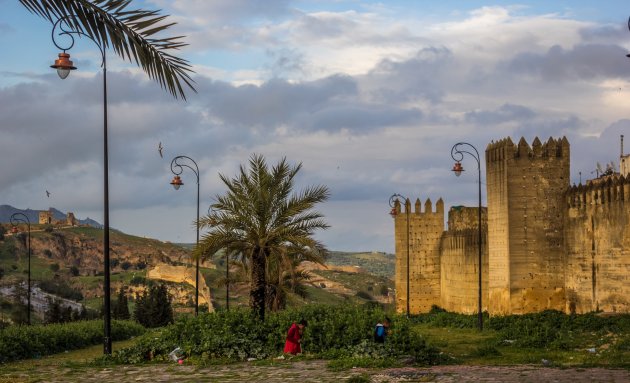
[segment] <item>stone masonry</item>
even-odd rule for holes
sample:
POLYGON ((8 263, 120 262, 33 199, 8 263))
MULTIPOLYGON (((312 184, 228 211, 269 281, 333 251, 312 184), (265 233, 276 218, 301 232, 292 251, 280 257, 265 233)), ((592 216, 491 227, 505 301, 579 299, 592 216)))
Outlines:
MULTIPOLYGON (((587 181, 585 185, 570 186, 570 145, 566 138, 548 140, 544 144, 536 137, 530 146, 523 137, 516 145, 508 138, 489 144, 485 152, 488 208, 482 208, 482 307, 492 315, 520 314, 551 309, 572 313, 580 313, 598 310, 609 312, 630 312, 630 177, 615 173, 587 181)), ((427 312, 433 304, 454 312, 473 313, 478 311, 479 272, 478 233, 478 208, 455 206, 448 211, 448 229, 444 231, 444 205, 441 199, 436 203, 436 212, 432 212, 430 199, 426 201, 424 211, 419 210, 421 204, 418 199, 412 213, 410 200, 395 203, 396 307, 398 312, 406 312, 407 270, 407 223, 409 221, 410 313, 427 312)), ((620 163, 628 159, 621 151, 620 163)))

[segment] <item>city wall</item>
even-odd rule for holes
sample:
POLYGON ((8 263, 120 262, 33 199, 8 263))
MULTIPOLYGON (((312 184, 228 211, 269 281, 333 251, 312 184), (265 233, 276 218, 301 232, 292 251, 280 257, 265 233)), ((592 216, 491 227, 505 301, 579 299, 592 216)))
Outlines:
MULTIPOLYGON (((586 185, 569 187, 570 146, 567 139, 550 139, 544 144, 536 137, 531 146, 522 138, 517 145, 508 138, 487 145, 486 154, 486 176, 488 209, 482 208, 482 307, 492 315, 520 314, 551 309, 572 313, 580 313, 601 310, 607 312, 630 312, 630 178, 615 174, 588 181, 586 185)), ((451 311, 466 313, 478 312, 479 277, 478 258, 478 208, 456 206, 449 210, 448 229, 444 231, 444 204, 440 198, 433 213, 429 199, 421 212, 421 200, 416 200, 414 212, 408 200, 404 210, 399 202, 394 206, 395 219, 397 312, 406 311, 407 261, 407 222, 409 222, 409 276, 411 313, 428 312, 433 304, 451 311)))
POLYGON ((589 182, 585 185, 573 186, 566 193, 565 235, 567 250, 566 281, 566 312, 581 313, 601 310, 607 312, 630 312, 630 225, 630 179, 622 176, 611 176, 604 179, 599 179, 589 182))

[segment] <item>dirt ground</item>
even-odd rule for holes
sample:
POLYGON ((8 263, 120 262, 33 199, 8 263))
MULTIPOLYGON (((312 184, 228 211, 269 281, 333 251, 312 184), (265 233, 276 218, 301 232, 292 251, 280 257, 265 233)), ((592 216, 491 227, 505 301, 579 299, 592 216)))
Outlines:
POLYGON ((254 363, 242 363, 226 365, 199 367, 188 365, 167 364, 131 366, 92 367, 65 365, 40 365, 30 371, 22 369, 11 370, 10 366, 0 367, 0 382, 20 383, 25 382, 79 382, 83 383, 122 382, 261 382, 269 383, 292 382, 308 383, 343 382, 354 376, 362 376, 375 383, 420 382, 452 382, 456 383, 473 382, 529 382, 533 383, 558 382, 584 383, 589 382, 630 382, 630 371, 621 369, 583 368, 547 368, 536 366, 440 366, 425 368, 366 369, 358 368, 340 372, 332 371, 326 367, 326 361, 318 360, 279 363, 274 365, 258 365, 254 363))

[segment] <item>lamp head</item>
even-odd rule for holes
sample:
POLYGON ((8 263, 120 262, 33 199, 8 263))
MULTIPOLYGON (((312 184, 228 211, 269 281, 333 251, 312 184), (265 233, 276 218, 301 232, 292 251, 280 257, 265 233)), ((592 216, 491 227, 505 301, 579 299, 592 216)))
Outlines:
POLYGON ((177 190, 184 184, 181 179, 177 174, 170 183, 172 186, 173 184, 174 189, 177 190))
POLYGON ((64 53, 59 53, 58 57, 55 61, 54 65, 51 65, 51 68, 57 69, 58 76, 62 79, 67 78, 71 70, 75 70, 77 69, 74 65, 73 67, 73 63, 70 59, 70 54, 63 52, 64 53))
POLYGON ((459 177, 464 170, 464 169, 460 162, 458 160, 453 167, 452 171, 456 174, 455 175, 459 177))

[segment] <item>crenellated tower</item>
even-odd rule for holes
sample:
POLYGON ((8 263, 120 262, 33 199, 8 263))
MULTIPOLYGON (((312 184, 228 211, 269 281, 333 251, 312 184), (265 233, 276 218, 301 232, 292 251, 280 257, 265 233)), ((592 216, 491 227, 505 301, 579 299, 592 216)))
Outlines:
POLYGON ((420 199, 416 199, 413 212, 410 200, 405 200, 404 210, 398 200, 394 205, 395 230, 396 270, 395 278, 396 294, 396 312, 406 312, 407 302, 407 222, 409 222, 409 278, 410 312, 414 314, 429 311, 432 305, 440 305, 440 242, 444 229, 444 204, 441 197, 436 203, 434 212, 431 200, 426 199, 423 210, 420 199))
POLYGON ((565 310, 564 234, 563 230, 564 194, 569 186, 570 147, 567 138, 557 139, 550 138, 543 144, 537 137, 530 146, 523 137, 516 145, 508 138, 489 144, 486 149, 489 267, 488 296, 488 309, 491 315, 516 314, 552 309, 565 310))

